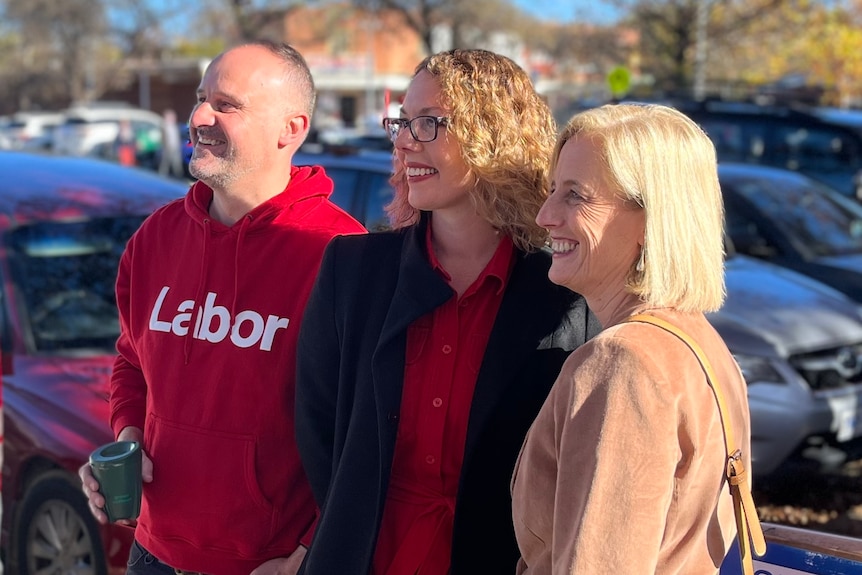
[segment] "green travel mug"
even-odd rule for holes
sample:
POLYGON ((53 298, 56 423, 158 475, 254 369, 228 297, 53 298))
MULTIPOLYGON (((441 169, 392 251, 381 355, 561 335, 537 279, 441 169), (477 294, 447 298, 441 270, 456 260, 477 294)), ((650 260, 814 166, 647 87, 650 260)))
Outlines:
POLYGON ((142 455, 140 443, 135 441, 117 441, 101 446, 90 454, 89 463, 94 476, 99 483, 99 491, 106 499, 104 509, 110 522, 125 519, 135 519, 139 516, 142 493, 142 455))

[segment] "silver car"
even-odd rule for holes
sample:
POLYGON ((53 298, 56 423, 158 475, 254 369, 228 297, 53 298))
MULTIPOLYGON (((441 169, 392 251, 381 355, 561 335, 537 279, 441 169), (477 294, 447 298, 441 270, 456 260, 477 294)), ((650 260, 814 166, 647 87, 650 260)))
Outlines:
POLYGON ((818 459, 823 464, 840 463, 843 458, 842 445, 862 435, 862 308, 835 290, 789 270, 741 255, 730 255, 726 265, 727 301, 720 311, 710 315, 710 320, 725 340, 736 358, 746 378, 752 423, 753 472, 757 475, 768 475, 790 458, 807 457, 818 459))

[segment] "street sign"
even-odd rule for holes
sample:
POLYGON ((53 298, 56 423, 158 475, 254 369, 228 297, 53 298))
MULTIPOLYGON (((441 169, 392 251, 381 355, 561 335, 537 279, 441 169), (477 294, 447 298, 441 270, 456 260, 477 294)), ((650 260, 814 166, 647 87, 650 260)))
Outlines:
POLYGON ((625 95, 629 91, 630 83, 630 72, 625 66, 617 66, 608 73, 607 79, 608 85, 613 96, 616 97, 625 95))

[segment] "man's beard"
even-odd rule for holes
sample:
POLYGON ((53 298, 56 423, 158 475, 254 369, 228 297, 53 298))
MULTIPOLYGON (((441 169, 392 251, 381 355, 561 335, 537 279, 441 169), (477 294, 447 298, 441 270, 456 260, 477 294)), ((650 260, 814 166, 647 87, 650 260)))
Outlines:
POLYGON ((236 155, 230 151, 226 157, 218 157, 209 152, 204 152, 204 155, 200 157, 193 155, 189 165, 189 172, 195 178, 203 182, 212 188, 222 188, 233 182, 241 175, 242 171, 237 169, 236 164, 236 155))

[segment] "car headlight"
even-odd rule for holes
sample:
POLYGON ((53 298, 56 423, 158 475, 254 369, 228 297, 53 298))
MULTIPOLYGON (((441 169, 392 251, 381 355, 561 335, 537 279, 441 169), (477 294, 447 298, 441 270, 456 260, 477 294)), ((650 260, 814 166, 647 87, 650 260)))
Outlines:
POLYGON ((748 385, 755 383, 786 383, 786 380, 776 368, 771 360, 765 357, 739 354, 733 354, 737 362, 748 385))

